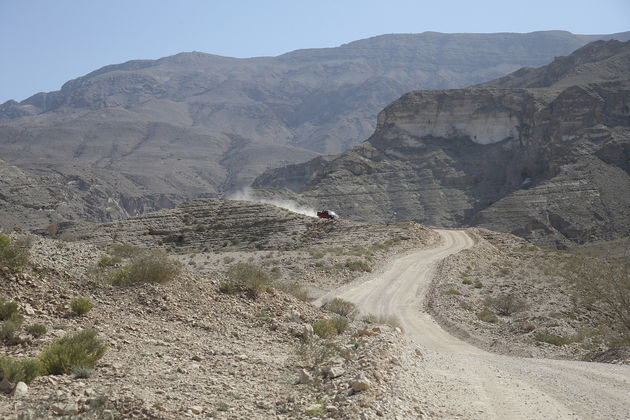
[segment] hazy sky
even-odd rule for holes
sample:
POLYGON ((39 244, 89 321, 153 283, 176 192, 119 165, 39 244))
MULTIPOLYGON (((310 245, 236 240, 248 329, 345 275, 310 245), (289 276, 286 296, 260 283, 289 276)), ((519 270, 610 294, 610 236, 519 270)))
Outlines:
POLYGON ((124 62, 133 59, 154 59, 185 51, 198 51, 234 57, 273 56, 301 48, 333 47, 355 40, 388 33, 420 33, 426 31, 457 33, 527 32, 556 29, 582 34, 606 34, 630 30, 630 0, 533 0, 517 2, 506 0, 417 1, 407 0, 320 0, 316 1, 284 0, 172 0, 0 0, 0 104, 9 99, 22 100, 38 92, 57 90, 67 81, 106 65, 124 62))

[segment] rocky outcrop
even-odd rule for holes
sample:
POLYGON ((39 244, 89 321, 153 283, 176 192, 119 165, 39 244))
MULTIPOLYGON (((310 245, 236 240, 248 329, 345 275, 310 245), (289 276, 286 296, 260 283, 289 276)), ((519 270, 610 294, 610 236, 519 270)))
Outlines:
POLYGON ((177 202, 183 199, 183 195, 146 194, 135 185, 122 177, 99 177, 98 174, 72 167, 40 168, 19 168, 0 159, 0 228, 7 229, 19 228, 27 230, 37 230, 45 232, 49 226, 71 221, 85 220, 110 221, 133 216, 149 211, 172 207, 177 202))
MULTIPOLYGON (((95 225, 90 223, 72 223, 61 226, 59 233, 93 244, 106 245, 116 242, 148 247, 161 247, 173 250, 218 252, 229 250, 293 250, 306 245, 310 247, 326 247, 333 237, 339 246, 351 248, 363 241, 371 242, 391 234, 398 234, 399 241, 411 239, 409 229, 404 226, 369 225, 345 220, 330 221, 300 214, 269 204, 246 201, 217 199, 196 199, 181 204, 171 209, 154 212, 115 222, 95 225)), ((418 231, 412 235, 426 239, 431 236, 426 229, 418 227, 418 231)))
MULTIPOLYGON (((310 176, 310 181, 295 189, 305 203, 335 209, 343 216, 365 221, 406 220, 447 227, 476 225, 517 234, 540 243, 563 246, 568 243, 611 238, 630 234, 630 153, 630 82, 622 70, 616 79, 606 76, 607 81, 562 87, 564 79, 559 74, 554 86, 524 89, 484 87, 441 91, 419 91, 408 93, 384 109, 379 115, 376 131, 366 142, 337 157, 310 176)), ((622 43, 612 41, 588 46, 576 52, 577 56, 555 61, 585 63, 580 79, 598 81, 612 69, 610 63, 630 62, 630 42, 622 43)), ((277 177, 272 184, 256 183, 259 187, 283 185, 277 177)), ((550 73, 542 68, 538 73, 550 73)))

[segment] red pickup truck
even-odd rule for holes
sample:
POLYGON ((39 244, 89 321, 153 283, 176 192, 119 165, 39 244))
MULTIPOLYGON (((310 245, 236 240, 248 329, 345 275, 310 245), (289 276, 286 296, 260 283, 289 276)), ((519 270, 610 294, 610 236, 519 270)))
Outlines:
POLYGON ((339 217, 334 211, 328 210, 322 210, 324 211, 319 211, 318 210, 317 215, 319 218, 328 219, 339 219, 339 217))

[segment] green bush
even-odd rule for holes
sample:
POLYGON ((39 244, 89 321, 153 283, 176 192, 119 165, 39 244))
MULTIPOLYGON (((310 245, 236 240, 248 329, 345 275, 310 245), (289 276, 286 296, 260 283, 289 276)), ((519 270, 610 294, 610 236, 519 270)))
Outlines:
POLYGON ((94 306, 92 302, 88 299, 83 297, 78 297, 80 298, 73 299, 70 304, 72 311, 77 315, 81 316, 89 312, 94 306))
POLYGON ((335 326, 333 321, 328 319, 316 321, 311 324, 313 328, 315 334, 322 338, 329 338, 338 334, 338 331, 335 326))
POLYGON ((116 286, 123 286, 140 283, 158 283, 163 284, 170 281, 177 276, 181 268, 181 264, 176 261, 169 260, 167 253, 162 250, 153 250, 140 253, 133 257, 129 263, 111 272, 108 277, 109 282, 116 286))
POLYGON ((222 282, 219 286, 219 290, 223 293, 227 294, 231 294, 234 293, 235 289, 234 283, 227 281, 226 282, 222 282))
POLYGON ((569 343, 569 340, 563 337, 556 335, 552 333, 548 330, 544 330, 542 331, 538 331, 534 334, 534 338, 538 341, 545 342, 557 346, 561 346, 569 343))
POLYGON ((477 314, 478 319, 479 319, 485 322, 492 323, 496 323, 498 322, 498 318, 490 309, 486 308, 483 309, 483 310, 478 313, 477 314))
POLYGON ((226 274, 229 279, 236 285, 244 288, 254 297, 258 296, 271 285, 271 280, 269 274, 255 265, 250 263, 237 263, 229 268, 226 274))
POLYGON ((77 368, 83 368, 92 369, 97 361, 104 355, 107 346, 97 339, 97 332, 91 329, 87 329, 74 333, 70 333, 55 341, 40 354, 39 358, 42 364, 43 370, 46 374, 58 375, 71 373, 72 369, 77 368))
POLYGON ((29 325, 24 328, 26 332, 30 334, 34 337, 37 338, 47 333, 47 329, 44 325, 40 324, 31 324, 33 325, 29 325))
POLYGON ((21 328, 21 324, 22 323, 10 320, 0 322, 0 341, 8 345, 15 345, 20 343, 20 340, 18 334, 21 328))
POLYGON ((6 301, 0 297, 0 321, 11 320, 16 320, 19 318, 18 307, 17 303, 14 301, 6 301))
POLYGON ((11 242, 9 238, 5 235, 0 235, 0 266, 8 267, 9 269, 14 270, 18 269, 24 266, 28 263, 28 250, 25 248, 11 242))
POLYGON ((349 319, 344 316, 339 316, 337 317, 336 317, 331 320, 333 325, 337 332, 337 334, 341 334, 347 330, 349 325, 349 319))
POLYGON ((29 383, 43 372, 41 362, 35 359, 28 359, 28 358, 19 360, 5 357, 0 357, 0 380, 6 379, 12 383, 21 382, 29 383))
POLYGON ((453 295, 457 296, 462 295, 462 293, 455 289, 451 288, 443 291, 442 290, 442 294, 445 295, 453 295))
POLYGON ((347 259, 344 265, 344 267, 350 269, 348 270, 354 271, 371 272, 372 270, 371 266, 366 262, 362 260, 357 260, 347 259))
POLYGON ((464 279, 462 282, 462 284, 468 285, 472 285, 473 284, 472 280, 468 279, 464 279))
POLYGON ((327 310, 342 316, 346 317, 352 314, 356 311, 356 305, 349 301, 339 298, 334 298, 326 303, 322 306, 327 310))
POLYGON ((11 241, 10 241, 9 237, 3 234, 0 234, 0 250, 8 246, 9 245, 11 241))

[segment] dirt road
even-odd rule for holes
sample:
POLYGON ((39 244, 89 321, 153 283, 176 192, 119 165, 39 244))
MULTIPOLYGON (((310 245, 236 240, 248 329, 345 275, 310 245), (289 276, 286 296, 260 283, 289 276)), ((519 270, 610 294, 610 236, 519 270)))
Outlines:
POLYGON ((422 400, 433 417, 448 418, 511 419, 575 418, 596 419, 630 419, 630 366, 555 360, 518 358, 487 353, 450 335, 439 326, 424 309, 424 301, 436 264, 447 256, 472 246, 473 242, 464 231, 439 231, 445 241, 437 248, 418 251, 397 259, 382 271, 367 279, 350 284, 322 298, 337 296, 355 302, 363 313, 398 317, 404 331, 418 346, 418 353, 407 352, 421 361, 407 358, 409 368, 401 378, 397 378, 397 392, 412 393, 422 400))

